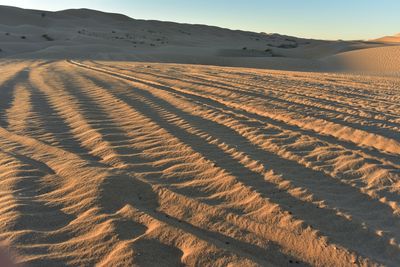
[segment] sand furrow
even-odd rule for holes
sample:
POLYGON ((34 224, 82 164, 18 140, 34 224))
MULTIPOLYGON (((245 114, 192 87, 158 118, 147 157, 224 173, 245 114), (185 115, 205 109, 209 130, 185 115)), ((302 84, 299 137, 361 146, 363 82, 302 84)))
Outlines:
MULTIPOLYGON (((291 99, 292 91, 290 94, 286 93, 276 95, 275 92, 280 90, 275 85, 273 91, 269 90, 268 94, 256 93, 252 92, 258 87, 253 87, 245 89, 235 89, 238 88, 243 87, 242 84, 232 84, 231 87, 225 87, 221 89, 234 92, 240 92, 240 98, 244 95, 252 96, 254 98, 259 98, 264 99, 263 102, 258 104, 266 107, 271 106, 274 110, 279 109, 285 112, 289 110, 298 113, 316 118, 323 119, 343 125, 349 126, 356 129, 362 129, 373 133, 382 135, 391 138, 396 139, 400 130, 400 124, 394 123, 390 123, 390 118, 384 118, 387 120, 378 119, 374 116, 364 112, 355 112, 358 114, 344 112, 341 110, 332 109, 331 105, 311 104, 307 100, 307 102, 297 100, 297 98, 291 99)), ((183 83, 181 78, 177 79, 174 77, 162 76, 161 80, 159 74, 151 74, 151 78, 156 78, 158 82, 170 87, 177 84, 181 87, 189 88, 193 88, 196 83, 192 80, 188 79, 183 83), (165 78, 172 81, 170 82, 164 82, 165 78)), ((207 83, 203 83, 199 90, 204 90, 206 85, 208 95, 213 95, 216 93, 216 89, 221 87, 216 86, 214 80, 211 80, 207 83)), ((135 70, 135 77, 139 76, 143 78, 142 72, 135 70)), ((241 102, 250 102, 252 98, 242 98, 241 102)), ((148 75, 143 77, 148 79, 148 75)))
POLYGON ((9 211, 0 215, 4 223, 2 231, 8 233, 2 237, 10 240, 14 243, 24 245, 16 245, 17 251, 23 255, 23 262, 32 261, 45 255, 56 235, 56 232, 68 224, 74 217, 67 214, 62 211, 59 206, 51 205, 42 197, 49 191, 55 190, 45 181, 51 178, 54 173, 39 162, 22 155, 4 152, 1 155, 2 159, 8 159, 7 164, 2 164, 2 170, 3 174, 1 178, 3 191, 7 187, 13 202, 3 203, 7 204, 9 211), (37 244, 43 244, 41 247, 42 253, 38 254, 34 247, 37 244))
MULTIPOLYGON (((154 72, 154 67, 149 69, 139 65, 134 68, 135 75, 145 74, 150 75, 154 78, 158 78, 182 82, 189 82, 191 86, 198 85, 209 86, 213 87, 213 91, 220 89, 236 90, 244 94, 253 94, 257 93, 263 96, 275 95, 279 97, 284 93, 285 99, 302 99, 310 103, 316 103, 309 101, 314 99, 319 102, 316 104, 328 103, 330 108, 334 107, 338 105, 342 108, 351 110, 358 113, 361 117, 366 115, 360 111, 372 112, 376 116, 382 116, 382 113, 394 112, 391 110, 385 110, 373 111, 368 109, 371 105, 371 99, 369 99, 369 105, 362 104, 358 105, 354 101, 359 100, 359 97, 351 97, 341 98, 337 95, 332 93, 336 91, 341 92, 348 92, 352 88, 339 88, 333 87, 328 84, 304 83, 304 78, 307 78, 306 74, 295 75, 302 78, 300 83, 296 83, 291 75, 281 76, 268 74, 260 76, 261 73, 255 73, 248 79, 238 79, 234 76, 228 77, 224 79, 220 71, 218 75, 205 71, 197 71, 199 68, 189 72, 182 68, 178 68, 170 76, 165 68, 159 68, 154 72), (320 91, 327 86, 327 91, 320 91), (163 76, 159 73, 167 73, 163 76), (317 92, 312 93, 313 89, 317 92)), ((109 69, 127 71, 132 73, 133 69, 125 67, 111 66, 104 64, 99 65, 109 69)), ((384 93, 396 96, 391 90, 395 90, 395 86, 393 89, 389 89, 384 93)), ((96 62, 91 62, 94 64, 100 64, 96 62)), ((370 96, 371 91, 367 90, 370 96)), ((381 87, 380 90, 386 89, 381 87)), ((241 76, 245 73, 241 72, 241 76)), ((337 78, 333 74, 333 78, 337 78)))
MULTIPOLYGON (((122 139, 124 134, 118 130, 113 128, 109 122, 110 128, 108 134, 111 136, 119 136, 119 138, 115 141, 119 143, 117 144, 121 150, 117 149, 117 151, 122 151, 118 154, 122 156, 120 153, 127 153, 130 149, 133 153, 134 150, 126 145, 131 141, 127 137, 125 141, 122 139), (115 135, 118 131, 121 133, 115 135)), ((90 92, 90 96, 96 97, 96 102, 100 104, 104 102, 107 104, 111 102, 119 102, 108 98, 102 100, 100 95, 104 96, 106 94, 98 94, 95 92, 90 92)), ((74 95, 80 99, 86 104, 88 104, 84 106, 89 106, 93 108, 98 105, 92 102, 89 102, 88 96, 78 94, 75 90, 74 95)), ((119 106, 117 110, 121 110, 125 114, 133 114, 129 117, 131 121, 135 116, 133 112, 122 108, 119 106)), ((98 109, 95 114, 101 117, 97 117, 97 119, 102 119, 107 120, 105 113, 101 116, 102 112, 98 109)), ((132 171, 138 171, 138 168, 132 167, 123 167, 123 168, 132 171)), ((112 109, 107 114, 113 114, 116 112, 116 107, 111 107, 112 109)), ((137 157, 124 157, 127 159, 133 160, 137 159, 137 157)), ((118 112, 115 119, 121 118, 124 116, 118 116, 118 112)), ((120 122, 119 125, 126 125, 126 122, 120 122)), ((113 181, 121 185, 122 182, 113 181)), ((170 141, 169 142, 167 138, 167 143, 171 143, 174 141, 170 141)), ((75 85, 74 88, 79 88, 79 86, 75 85)), ((75 76, 74 82, 78 80, 75 76)), ((108 104, 103 107, 110 107, 108 104)), ((113 144, 113 140, 109 143, 113 144)), ((190 158, 186 157, 186 161, 190 158)), ((141 139, 142 143, 145 140, 141 139)), ((110 201, 115 203, 115 200, 110 201)), ((108 185, 107 188, 112 186, 108 185)), ((130 188, 128 185, 125 187, 130 188)), ((93 119, 89 119, 89 121, 93 119)), ((182 150, 182 148, 178 147, 182 150)))
POLYGON ((18 262, 36 266, 143 266, 203 266, 212 263, 217 266, 283 266, 295 264, 299 266, 396 266, 400 262, 399 201, 400 159, 399 127, 400 123, 398 80, 335 74, 309 73, 147 63, 76 61, 22 61, 3 65, 7 70, 0 80, 0 241, 5 241, 14 251, 18 262))
POLYGON ((351 101, 357 102, 366 100, 373 103, 375 101, 383 103, 391 103, 399 105, 395 101, 399 96, 390 92, 392 88, 398 81, 396 78, 393 85, 386 79, 379 79, 360 76, 351 76, 332 74, 322 74, 317 81, 314 79, 313 74, 300 72, 288 73, 276 72, 272 71, 265 76, 259 76, 260 72, 233 72, 229 70, 225 72, 207 73, 207 75, 215 76, 215 74, 224 81, 229 81, 233 79, 239 83, 247 83, 252 80, 263 82, 267 81, 272 82, 279 87, 282 85, 292 85, 298 87, 305 87, 308 93, 317 92, 322 92, 325 94, 334 94, 334 96, 342 96, 347 98, 351 101), (375 88, 377 84, 384 86, 383 89, 388 86, 385 91, 377 90, 375 88), (245 78, 247 74, 249 79, 238 79, 238 74, 245 78), (373 84, 368 81, 373 79, 373 84))
POLYGON ((349 106, 348 99, 344 101, 334 97, 336 96, 318 92, 314 95, 307 90, 305 94, 303 86, 298 86, 292 85, 284 87, 281 86, 282 80, 275 82, 271 82, 271 80, 266 80, 268 86, 263 83, 258 83, 243 79, 231 79, 222 81, 217 77, 194 72, 188 74, 182 70, 171 75, 163 74, 163 69, 157 69, 156 74, 152 69, 138 68, 132 69, 113 66, 113 67, 103 64, 100 66, 110 69, 114 68, 123 71, 134 72, 135 76, 142 77, 146 75, 156 79, 161 82, 165 80, 180 84, 182 83, 189 84, 191 87, 196 86, 201 86, 212 87, 214 92, 217 89, 232 91, 237 91, 244 95, 258 96, 263 97, 271 97, 273 94, 278 100, 285 101, 290 100, 299 103, 299 100, 304 101, 309 105, 315 106, 321 106, 322 102, 327 105, 322 106, 328 110, 335 110, 339 112, 347 112, 343 114, 356 114, 363 118, 370 118, 369 111, 375 116, 382 116, 382 112, 376 112, 365 110, 368 106, 362 105, 358 106, 353 103, 349 106), (367 114, 359 112, 360 110, 368 112, 367 114))
MULTIPOLYGON (((156 111, 160 109, 160 107, 152 106, 151 107, 151 108, 146 109, 149 110, 156 111)), ((206 151, 213 151, 216 149, 209 149, 205 148, 204 147, 205 151, 201 150, 202 155, 203 154, 208 152, 206 151)), ((138 104, 133 104, 132 102, 131 106, 135 107, 139 107, 145 105, 142 103, 143 104, 136 103, 138 104)), ((186 137, 184 136, 179 139, 184 140, 191 140, 194 138, 192 137, 186 137)), ((249 178, 249 175, 247 175, 244 173, 240 174, 235 176, 239 177, 243 176, 249 178)), ((177 131, 178 132, 179 132, 178 128, 172 130, 171 128, 170 132, 174 132, 176 136, 177 131)), ((191 122, 196 121, 195 117, 190 119, 191 122)), ((174 118, 173 117, 169 118, 167 117, 164 121, 170 119, 174 120, 174 118)), ((164 107, 168 105, 165 103, 162 105, 164 107)), ((227 166, 223 169, 229 168, 229 169, 231 168, 227 166)), ((175 119, 175 121, 180 121, 179 119, 175 119)), ((215 128, 215 126, 213 126, 209 128, 215 128)), ((195 142, 193 143, 201 143, 199 142, 193 141, 195 142)), ((211 158, 213 159, 214 162, 215 160, 215 158, 211 158)), ((163 122, 159 121, 160 124, 163 122)), ((223 157, 221 156, 221 154, 219 158, 223 157)), ((199 148, 197 149, 201 149, 203 148, 199 148)), ((163 126, 164 128, 166 127, 164 126, 163 126)), ((127 101, 129 100, 124 100, 127 101)), ((144 112, 146 111, 141 111, 144 112)), ((220 165, 222 164, 217 164, 220 165)))
MULTIPOLYGON (((135 185, 135 179, 129 176, 110 172, 100 167, 91 167, 79 157, 25 136, 19 136, 1 129, 0 136, 15 143, 14 148, 10 147, 10 153, 15 153, 16 150, 25 154, 32 154, 31 161, 35 161, 41 166, 48 166, 45 170, 52 170, 53 176, 44 180, 53 185, 53 189, 45 193, 42 198, 46 201, 61 207, 63 212, 76 219, 69 222, 63 220, 64 224, 62 229, 52 232, 47 241, 42 242, 44 246, 34 246, 29 251, 29 239, 16 240, 22 247, 14 246, 20 255, 19 261, 35 265, 50 264, 61 262, 68 262, 73 265, 78 264, 91 265, 99 261, 99 255, 103 255, 117 244, 115 229, 114 223, 105 215, 107 204, 107 198, 100 198, 103 184, 115 177, 127 177, 132 180, 134 190, 131 194, 135 191, 144 193, 143 184, 138 180, 135 185), (65 252, 62 257, 59 253, 60 249, 65 252), (77 247, 83 248, 82 252, 77 251, 77 247), (84 249, 91 246, 91 250, 84 249)), ((63 218, 43 212, 43 217, 35 216, 35 220, 42 223, 46 223, 47 215, 57 220, 63 218)), ((39 192, 34 192, 33 196, 37 197, 39 192)), ((12 243, 12 238, 8 236, 7 239, 12 243)), ((24 222, 31 227, 32 223, 24 222)), ((35 244, 41 244, 37 239, 35 244)), ((30 179, 24 175, 23 179, 30 179)))
MULTIPOLYGON (((268 109, 261 105, 256 105, 258 103, 246 102, 251 105, 242 105, 243 102, 234 98, 226 100, 226 97, 212 96, 197 92, 187 90, 177 87, 173 87, 173 90, 181 91, 210 99, 233 108, 243 110, 247 112, 255 114, 279 121, 305 129, 313 131, 323 135, 328 135, 342 140, 351 142, 359 146, 366 146, 397 155, 400 153, 400 144, 397 140, 392 139, 362 130, 357 129, 321 119, 305 116, 295 113, 286 113, 286 112, 268 109)), ((149 81, 138 78, 134 78, 128 75, 86 65, 80 63, 72 62, 75 64, 110 74, 122 78, 144 83, 144 84, 159 87, 164 87, 159 82, 149 81)))
MULTIPOLYGON (((197 194, 192 194, 194 193, 193 189, 191 189, 190 194, 191 197, 193 197, 197 194)), ((172 180, 170 179, 174 177, 173 176, 174 175, 170 175, 168 178, 169 178, 169 180, 172 180)), ((209 184, 208 187, 208 191, 212 190, 211 189, 209 184)), ((101 100, 100 99, 96 97, 96 100, 101 102, 101 100)), ((91 93, 92 97, 94 95, 95 97, 96 93, 91 93)), ((107 95, 104 91, 101 95, 107 95)), ((119 110, 123 110, 123 108, 121 107, 119 108, 117 109, 119 110)), ((124 125, 126 123, 121 122, 120 125, 124 125)), ((279 240, 280 240, 279 238, 275 237, 274 238, 274 239, 279 240)), ((136 106, 132 106, 132 107, 136 107, 141 105, 134 105, 136 106)), ((92 106, 95 104, 93 103, 92 102, 90 106, 92 106)), ((134 118, 132 117, 134 116, 129 116, 130 119, 134 118)), ((108 111, 108 114, 112 114, 111 110, 109 113, 108 111)), ((128 114, 128 111, 125 111, 125 114, 128 114)), ((255 205, 256 201, 254 201, 253 206, 255 205)), ((117 103, 121 101, 114 101, 112 102, 117 102, 117 103)), ((183 138, 183 140, 187 140, 187 138, 183 138)), ((240 208, 241 207, 236 207, 236 209, 240 208)), ((76 77, 74 80, 78 80, 76 77)), ((164 129, 165 126, 164 127, 163 124, 160 125, 163 126, 164 129)), ((88 84, 86 81, 85 84, 88 84)), ((223 179, 221 178, 223 177, 219 178, 219 179, 223 179)), ((157 121, 158 123, 160 122, 158 121, 157 121)), ((238 198, 238 196, 235 197, 238 198)), ((265 207, 265 208, 269 209, 266 207, 265 207)), ((240 202, 240 197, 239 200, 240 202)), ((273 207, 272 205, 271 208, 273 207)), ((165 136, 164 138, 166 138, 165 136)), ((212 159, 214 159, 213 157, 212 159)), ((198 162, 197 164, 199 164, 198 162)), ((195 176, 194 178, 196 178, 195 176)), ((224 179, 226 179, 225 177, 224 179)), ((227 180, 226 182, 228 182, 227 180)), ((293 242, 292 240, 291 242, 293 242)))
MULTIPOLYGON (((263 137, 253 133, 257 130, 240 124, 240 122, 236 121, 231 118, 221 118, 220 113, 210 114, 208 110, 203 113, 199 112, 200 108, 191 106, 186 102, 185 112, 177 111, 181 118, 185 118, 186 121, 190 121, 191 125, 196 125, 201 128, 206 129, 214 129, 215 134, 209 137, 207 135, 196 132, 196 134, 201 136, 205 139, 215 137, 222 135, 221 142, 223 142, 224 146, 227 146, 226 151, 233 150, 232 154, 239 153, 234 149, 240 147, 238 144, 254 143, 255 139, 262 147, 266 147, 267 144, 262 141, 263 137), (211 119, 221 125, 214 124, 209 121, 200 119, 201 118, 211 119), (236 134, 227 128, 225 130, 225 135, 222 126, 228 126, 236 132, 236 134), (197 117, 187 114, 190 112, 196 109, 197 117), (227 138, 229 138, 231 144, 230 149, 227 143, 227 138), (245 139, 239 135, 244 134, 245 139), (243 140, 240 143, 239 140, 243 140)), ((338 183, 336 192, 333 187, 329 186, 331 182, 336 183, 336 181, 332 181, 329 177, 321 178, 324 176, 320 174, 318 175, 320 183, 313 191, 322 193, 323 196, 334 193, 336 196, 329 200, 335 207, 339 200, 350 204, 343 207, 346 210, 354 210, 349 214, 358 213, 356 208, 352 209, 353 203, 360 203, 361 206, 365 206, 361 203, 371 204, 371 200, 367 195, 363 196, 358 200, 352 198, 358 194, 354 192, 350 194, 344 190, 344 184, 338 183), (351 200, 345 201, 346 196, 352 196, 351 200), (328 181, 325 185, 321 182, 324 180, 328 181), (343 193, 342 197, 337 198, 337 195, 341 195, 343 193), (323 192, 325 187, 327 191, 323 192)), ((289 156, 289 153, 295 153, 287 149, 282 151, 276 148, 271 151, 271 148, 267 149, 272 152, 268 154, 267 158, 276 158, 276 154, 281 155, 285 158, 290 160, 301 161, 294 156, 289 156)), ((258 159, 254 160, 256 167, 260 167, 261 164, 266 155, 263 155, 263 151, 258 151, 251 149, 245 149, 245 151, 252 151, 252 154, 256 154, 258 159)), ((159 98, 153 98, 158 102, 163 103, 161 99, 169 101, 174 101, 169 106, 180 106, 177 102, 175 97, 171 97, 162 93, 159 98)), ((294 169, 298 171, 302 169, 309 174, 304 176, 316 176, 317 174, 298 165, 293 165, 293 167, 288 168, 289 170, 294 169)), ((387 224, 392 233, 393 231, 397 226, 391 224, 394 222, 390 220, 384 224, 387 224)), ((277 166, 285 166, 292 165, 288 162, 283 162, 275 165, 275 168, 280 168, 277 166)), ((391 216, 390 209, 386 208, 387 212, 383 217, 391 216)), ((365 217, 360 219, 360 222, 365 222, 369 220, 365 217)), ((282 169, 282 173, 288 173, 287 170, 282 169)), ((319 152, 322 152, 322 147, 319 145, 319 152)), ((164 103, 160 105, 164 107, 168 105, 164 103)), ((384 226, 377 224, 378 228, 384 226)), ((247 158, 248 162, 252 162, 253 161, 247 158)), ((267 161, 266 166, 271 166, 267 161)), ((150 91, 155 94, 154 90, 150 91)), ((275 161, 280 162, 277 158, 275 161)), ((206 130, 209 132, 212 130, 206 130)), ((362 163, 358 163, 362 166, 362 163)), ((379 217, 381 215, 375 215, 379 217)), ((368 209, 373 209, 372 207, 368 209)), ((374 216, 369 217, 373 218, 374 216)))
MULTIPOLYGON (((369 169, 369 173, 374 171, 373 165, 375 167, 377 159, 382 163, 383 170, 390 170, 395 171, 394 176, 398 168, 397 164, 393 165, 386 161, 389 160, 397 162, 396 157, 392 157, 387 155, 382 155, 377 151, 379 153, 372 152, 368 150, 362 150, 364 152, 359 155, 365 159, 366 155, 368 159, 370 154, 379 156, 376 158, 374 155, 369 162, 365 162, 370 164, 364 166, 369 169), (389 164, 388 166, 384 166, 384 165, 389 164)), ((220 107, 220 111, 228 108, 216 101, 200 96, 193 96, 193 94, 183 92, 174 90, 168 87, 161 87, 161 89, 166 90, 172 92, 180 93, 180 95, 191 98, 191 101, 197 100, 203 103, 209 104, 212 106, 216 106, 220 107)), ((319 141, 320 140, 331 143, 336 145, 338 143, 344 146, 346 148, 351 150, 349 151, 343 151, 346 156, 349 153, 353 154, 355 150, 361 150, 361 149, 336 140, 319 135, 320 136, 316 135, 316 143, 320 148, 321 144, 319 141)), ((300 132, 304 136, 314 136, 312 132, 304 130, 300 128, 294 127, 288 127, 285 125, 280 124, 273 120, 269 120, 268 123, 273 123, 272 125, 282 128, 284 125, 284 129, 296 132, 300 132)), ((365 174, 365 171, 361 171, 363 168, 363 164, 357 167, 360 171, 360 173, 353 169, 353 173, 357 175, 356 176, 365 174)), ((256 118, 262 122, 266 122, 265 118, 261 117, 257 118, 258 117, 251 116, 252 119, 256 118)), ((346 166, 340 166, 340 172, 347 171, 342 168, 346 166)), ((287 140, 282 140, 284 141, 283 145, 288 145, 287 140)), ((369 179, 365 179, 369 187, 370 185, 369 179)), ((240 112, 239 110, 232 109, 235 113, 240 112)), ((380 180, 372 180, 371 182, 375 183, 380 180)), ((348 167, 355 168, 353 167, 357 165, 353 164, 348 167)), ((139 82, 136 86, 142 86, 139 82)), ((337 146, 333 147, 336 152, 337 146)), ((352 177, 346 177, 346 179, 350 179, 352 177)), ((338 161, 344 161, 339 158, 338 161)), ((329 149, 327 152, 330 153, 329 149)), ((342 164, 339 162, 340 165, 344 165, 342 164)))

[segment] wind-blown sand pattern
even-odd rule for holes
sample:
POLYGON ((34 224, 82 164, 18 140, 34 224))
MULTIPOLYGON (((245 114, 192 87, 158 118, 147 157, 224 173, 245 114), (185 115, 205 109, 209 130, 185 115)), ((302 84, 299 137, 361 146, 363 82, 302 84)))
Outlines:
POLYGON ((400 170, 400 78, 280 71, 170 64, 80 61, 8 61, 1 62, 0 91, 0 238, 11 247, 18 262, 36 266, 91 266, 212 266, 349 266, 400 265, 399 179, 400 170))

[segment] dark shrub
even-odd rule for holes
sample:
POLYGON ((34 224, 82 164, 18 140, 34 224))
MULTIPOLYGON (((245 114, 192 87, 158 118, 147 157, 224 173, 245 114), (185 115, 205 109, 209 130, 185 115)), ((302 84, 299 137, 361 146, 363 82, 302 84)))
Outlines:
POLYGON ((43 34, 42 37, 48 41, 54 41, 54 39, 46 34, 43 34))
POLYGON ((292 43, 294 44, 282 44, 277 47, 280 48, 289 49, 298 47, 298 44, 296 43, 292 43))

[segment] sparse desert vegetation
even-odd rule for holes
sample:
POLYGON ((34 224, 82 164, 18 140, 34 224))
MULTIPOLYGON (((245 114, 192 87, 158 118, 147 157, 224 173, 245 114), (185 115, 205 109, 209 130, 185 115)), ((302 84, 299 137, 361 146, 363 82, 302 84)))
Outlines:
POLYGON ((54 41, 54 39, 47 34, 43 34, 42 37, 48 41, 54 41))

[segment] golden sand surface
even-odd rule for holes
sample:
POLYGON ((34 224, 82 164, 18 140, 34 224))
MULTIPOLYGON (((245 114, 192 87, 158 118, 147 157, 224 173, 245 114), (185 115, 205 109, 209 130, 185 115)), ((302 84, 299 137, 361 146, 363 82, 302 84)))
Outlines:
POLYGON ((17 262, 35 266, 259 266, 397 266, 400 262, 400 209, 399 205, 400 173, 400 78, 327 73, 279 71, 191 65, 95 61, 2 60, 0 66, 0 238, 11 250, 17 262))

